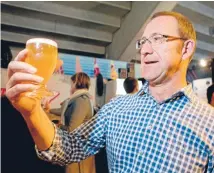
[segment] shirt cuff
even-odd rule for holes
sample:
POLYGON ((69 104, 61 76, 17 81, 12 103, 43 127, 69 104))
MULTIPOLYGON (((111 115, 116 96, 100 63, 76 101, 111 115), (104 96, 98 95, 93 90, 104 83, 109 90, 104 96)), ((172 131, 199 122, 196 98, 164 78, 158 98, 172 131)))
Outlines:
POLYGON ((50 147, 46 150, 39 150, 35 144, 35 149, 38 156, 40 158, 43 160, 51 162, 54 162, 53 158, 56 154, 56 152, 60 145, 60 138, 61 138, 59 134, 59 131, 55 124, 53 122, 54 129, 55 135, 54 133, 54 138, 50 147))

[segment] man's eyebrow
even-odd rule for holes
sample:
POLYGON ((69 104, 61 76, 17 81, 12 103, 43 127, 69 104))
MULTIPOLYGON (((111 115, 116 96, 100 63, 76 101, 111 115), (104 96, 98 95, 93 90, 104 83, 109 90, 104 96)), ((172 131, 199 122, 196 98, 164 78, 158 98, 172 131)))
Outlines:
POLYGON ((149 37, 160 34, 161 33, 154 33, 149 36, 149 37))
MULTIPOLYGON (((150 37, 161 33, 152 33, 148 38, 150 38, 150 37)), ((145 36, 142 36, 141 39, 144 38, 146 38, 145 36)))

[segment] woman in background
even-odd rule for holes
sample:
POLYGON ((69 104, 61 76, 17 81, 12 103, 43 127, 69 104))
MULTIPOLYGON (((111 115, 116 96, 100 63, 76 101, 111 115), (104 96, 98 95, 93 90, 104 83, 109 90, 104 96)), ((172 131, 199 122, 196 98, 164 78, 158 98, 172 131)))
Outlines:
MULTIPOLYGON (((89 76, 83 72, 77 73, 71 77, 71 81, 70 98, 66 99, 61 105, 60 112, 59 109, 51 109, 49 113, 58 114, 61 112, 61 121, 62 125, 61 128, 65 129, 71 132, 72 131, 83 123, 89 120, 93 115, 93 108, 90 93, 89 95, 90 80, 89 76)), ((95 173, 95 163, 94 156, 91 156, 86 159, 78 163, 72 163, 66 166, 66 173, 95 173)))

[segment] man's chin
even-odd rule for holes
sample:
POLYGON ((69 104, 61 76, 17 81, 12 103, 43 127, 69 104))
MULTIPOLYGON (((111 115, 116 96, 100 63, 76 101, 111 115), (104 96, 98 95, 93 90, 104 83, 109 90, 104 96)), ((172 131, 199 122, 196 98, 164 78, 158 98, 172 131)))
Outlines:
POLYGON ((160 76, 155 76, 145 77, 142 78, 146 79, 149 83, 149 84, 153 85, 157 85, 162 83, 165 79, 166 78, 162 75, 158 75, 160 76))
POLYGON ((143 78, 149 82, 152 82, 156 80, 158 78, 155 76, 151 76, 147 75, 149 76, 145 75, 142 75, 142 79, 143 78))

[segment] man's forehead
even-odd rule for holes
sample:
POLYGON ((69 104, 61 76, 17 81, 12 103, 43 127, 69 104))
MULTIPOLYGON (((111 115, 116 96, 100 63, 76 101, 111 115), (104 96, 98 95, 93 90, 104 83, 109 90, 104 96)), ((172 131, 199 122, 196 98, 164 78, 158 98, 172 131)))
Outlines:
POLYGON ((176 19, 174 17, 170 16, 158 16, 150 21, 146 26, 143 33, 143 36, 147 36, 146 37, 150 36, 155 33, 158 33, 168 35, 179 36, 178 27, 178 23, 176 19))

